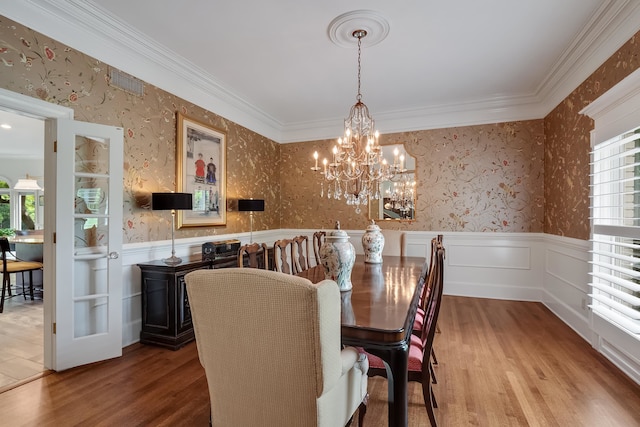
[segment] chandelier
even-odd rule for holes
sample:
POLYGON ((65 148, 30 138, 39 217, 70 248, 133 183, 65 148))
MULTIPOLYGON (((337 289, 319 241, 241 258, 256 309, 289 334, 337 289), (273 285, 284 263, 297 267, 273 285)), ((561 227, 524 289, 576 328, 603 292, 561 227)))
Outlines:
POLYGON ((380 192, 380 183, 392 179, 396 174, 404 172, 402 163, 396 157, 393 164, 389 164, 383 157, 381 148, 378 143, 379 133, 375 129, 375 123, 369 112, 368 107, 362 102, 361 87, 361 47, 362 39, 367 35, 367 31, 361 29, 353 31, 352 36, 357 39, 358 51, 358 58, 357 91, 356 102, 351 108, 348 116, 344 121, 344 134, 337 142, 332 151, 331 161, 324 159, 322 163, 322 169, 318 164, 318 151, 314 152, 315 167, 310 168, 316 172, 320 171, 322 178, 320 196, 338 200, 345 198, 347 205, 355 206, 355 212, 359 214, 361 205, 367 205, 370 199, 379 200, 382 196, 380 192), (325 181, 327 187, 325 193, 325 181))

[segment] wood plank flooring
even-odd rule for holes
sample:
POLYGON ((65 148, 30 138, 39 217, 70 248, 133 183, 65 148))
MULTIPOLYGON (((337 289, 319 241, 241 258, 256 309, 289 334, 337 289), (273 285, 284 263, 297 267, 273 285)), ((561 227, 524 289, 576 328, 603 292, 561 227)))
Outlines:
MULTIPOLYGON (((439 324, 442 332, 437 337, 435 346, 440 363, 436 368, 438 383, 433 387, 439 404, 436 415, 440 426, 614 426, 627 427, 640 426, 640 387, 627 378, 545 308, 542 304, 444 296, 439 324)), ((14 426, 207 426, 209 413, 206 380, 197 358, 196 346, 192 343, 177 351, 136 344, 126 348, 124 357, 49 375, 0 394, 0 424, 14 426)), ((370 398, 365 423, 367 427, 386 426, 386 379, 372 378, 369 382, 370 398)), ((419 384, 411 384, 409 391, 409 425, 414 427, 429 426, 419 384)))
POLYGON ((33 377, 42 374, 44 370, 43 359, 44 350, 43 345, 43 300, 37 298, 33 301, 15 293, 23 291, 14 289, 14 296, 5 300, 4 312, 0 314, 0 391, 33 377))

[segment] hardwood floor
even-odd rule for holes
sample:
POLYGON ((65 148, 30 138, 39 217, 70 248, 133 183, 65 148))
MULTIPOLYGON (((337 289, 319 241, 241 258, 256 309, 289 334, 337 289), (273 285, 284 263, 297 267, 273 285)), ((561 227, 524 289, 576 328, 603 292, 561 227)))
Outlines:
MULTIPOLYGON (((436 368, 438 383, 434 387, 439 406, 435 413, 440 426, 640 426, 640 387, 627 378, 545 308, 542 304, 444 296, 439 324, 442 333, 438 335, 435 346, 440 364, 436 368)), ((14 426, 69 426, 73 425, 118 426, 207 426, 209 413, 206 379, 197 359, 196 345, 192 343, 177 351, 136 344, 126 348, 124 357, 49 375, 0 394, 0 424, 14 426)), ((386 379, 372 378, 369 382, 370 398, 365 423, 367 427, 386 426, 386 379)), ((409 391, 409 426, 429 426, 419 384, 411 384, 409 391)))
MULTIPOLYGON (((13 289, 14 296, 5 300, 4 312, 0 314, 0 391, 13 386, 21 382, 42 374, 44 370, 43 361, 43 310, 42 299, 26 300, 20 295, 16 295, 16 289, 13 289)), ((22 292, 21 287, 17 292, 22 292)))

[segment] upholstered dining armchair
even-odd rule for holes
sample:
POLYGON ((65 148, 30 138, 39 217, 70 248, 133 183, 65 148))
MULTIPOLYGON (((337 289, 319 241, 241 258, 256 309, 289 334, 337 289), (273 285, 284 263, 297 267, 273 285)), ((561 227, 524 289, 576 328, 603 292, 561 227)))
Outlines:
POLYGON ((335 282, 326 280, 314 285, 306 279, 288 274, 257 269, 228 268, 215 270, 198 270, 185 275, 199 358, 205 370, 210 397, 212 426, 255 426, 278 427, 321 426, 332 427, 348 425, 358 408, 360 425, 366 409, 368 360, 353 347, 341 348, 340 292, 335 282))

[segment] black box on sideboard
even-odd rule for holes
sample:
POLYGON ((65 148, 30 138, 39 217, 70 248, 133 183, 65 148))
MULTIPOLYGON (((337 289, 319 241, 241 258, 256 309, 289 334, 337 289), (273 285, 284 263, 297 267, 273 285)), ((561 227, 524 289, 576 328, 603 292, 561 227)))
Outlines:
POLYGON ((222 258, 228 257, 233 255, 237 255, 240 248, 240 241, 235 239, 221 241, 207 242, 202 245, 202 261, 210 260, 212 261, 217 259, 222 258))

